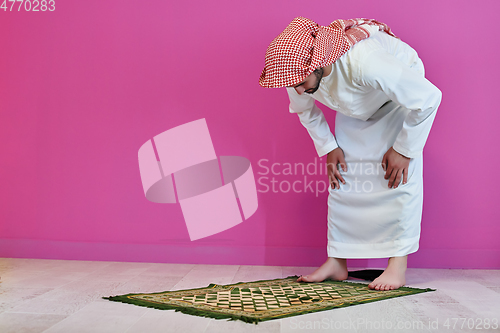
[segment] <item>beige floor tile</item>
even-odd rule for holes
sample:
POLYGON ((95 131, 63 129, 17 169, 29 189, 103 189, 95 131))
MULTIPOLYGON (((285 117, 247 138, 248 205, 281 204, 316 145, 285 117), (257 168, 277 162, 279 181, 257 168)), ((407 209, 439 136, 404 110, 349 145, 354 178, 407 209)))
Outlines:
POLYGON ((461 270, 464 277, 467 277, 480 284, 486 287, 496 287, 500 286, 500 270, 461 270))
POLYGON ((191 264, 175 264, 161 263, 157 263, 151 265, 148 269, 141 273, 141 276, 147 275, 150 276, 173 277, 183 277, 197 265, 191 264))
POLYGON ((112 291, 115 295, 123 294, 136 293, 149 293, 167 291, 171 290, 176 284, 180 281, 181 277, 167 277, 143 275, 139 275, 121 284, 116 286, 112 291))
POLYGON ((53 314, 70 315, 82 308, 88 304, 105 296, 109 296, 114 294, 114 292, 123 282, 100 280, 102 281, 89 279, 90 280, 82 280, 67 284, 62 287, 52 290, 38 297, 34 298, 28 302, 23 302, 9 311, 14 312, 23 312, 45 314, 53 314))
POLYGON ((27 313, 2 313, 0 316, 0 332, 5 333, 35 333, 42 332, 47 329, 66 318, 66 316, 62 315, 35 314, 27 313))
POLYGON ((74 261, 0 258, 0 332, 58 332, 255 332, 384 332, 381 325, 406 326, 401 329, 392 329, 388 331, 423 332, 477 332, 478 328, 452 327, 453 320, 500 320, 500 277, 500 270, 488 270, 407 269, 407 285, 422 288, 436 288, 437 291, 304 315, 265 322, 255 325, 237 321, 217 320, 183 314, 179 312, 152 309, 101 299, 105 296, 131 293, 154 292, 205 287, 211 283, 228 284, 257 280, 266 280, 295 275, 304 275, 313 272, 317 267, 289 267, 134 263, 74 261), (428 325, 439 324, 436 328, 428 325))
POLYGON ((63 271, 70 271, 75 272, 82 271, 88 273, 92 271, 109 265, 111 262, 88 261, 66 260, 33 259, 2 258, 0 258, 0 272, 3 266, 10 267, 9 270, 22 269, 20 270, 43 271, 48 271, 52 270, 63 271))
POLYGON ((176 290, 198 288, 205 287, 212 283, 217 284, 230 284, 239 268, 239 266, 233 265, 197 265, 187 273, 171 290, 176 290))
POLYGON ((489 289, 496 292, 496 293, 500 293, 500 287, 486 287, 489 289))
POLYGON ((101 279, 114 279, 118 278, 122 280, 134 277, 139 275, 151 268, 154 265, 150 263, 137 263, 117 262, 113 262, 99 269, 92 272, 92 276, 101 279))
POLYGON ((10 287, 5 287, 0 283, 0 313, 8 311, 21 304, 25 302, 28 302, 52 290, 51 288, 32 288, 10 287))
POLYGON ((439 269, 408 269, 406 275, 406 281, 408 286, 412 286, 422 288, 436 288, 443 281, 461 281, 468 280, 468 278, 463 276, 463 270, 439 269))
POLYGON ((43 333, 89 333, 112 332, 124 332, 134 324, 146 313, 148 309, 143 307, 133 306, 127 304, 115 302, 111 302, 104 300, 97 300, 85 306, 78 311, 59 322, 43 333))
POLYGON ((2 275, 2 286, 7 287, 16 287, 39 288, 56 288, 77 280, 84 278, 91 274, 88 272, 59 271, 51 270, 44 271, 38 270, 31 270, 17 269, 10 272, 7 272, 2 275))
POLYGON ((280 332, 281 326, 281 321, 277 320, 267 321, 256 324, 247 323, 240 321, 233 321, 226 319, 222 320, 211 320, 207 328, 203 333, 231 333, 264 332, 276 333, 280 332))
POLYGON ((471 281, 440 281, 439 291, 456 300, 465 307, 473 311, 475 315, 474 317, 489 317, 496 316, 500 317, 500 298, 497 293, 478 283, 471 281))
POLYGON ((316 267, 299 267, 287 266, 283 266, 282 269, 282 277, 285 278, 289 276, 293 276, 297 275, 298 276, 303 275, 307 275, 312 273, 318 268, 316 267))
POLYGON ((192 316, 170 310, 163 310, 149 309, 135 324, 126 331, 126 333, 176 333, 180 332, 185 333, 200 333, 205 331, 212 319, 203 317, 192 316))
POLYGON ((282 277, 282 271, 281 267, 277 266, 246 266, 241 265, 237 271, 231 283, 244 282, 260 280, 265 280, 278 279, 282 277))

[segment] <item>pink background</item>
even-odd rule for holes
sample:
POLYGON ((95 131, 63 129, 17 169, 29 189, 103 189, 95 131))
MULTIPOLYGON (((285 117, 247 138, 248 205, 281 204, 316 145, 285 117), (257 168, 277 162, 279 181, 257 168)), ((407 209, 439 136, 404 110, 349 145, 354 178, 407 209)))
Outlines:
MULTIPOLYGON (((167 129, 201 118, 206 118, 217 155, 235 155, 250 158, 256 178, 262 177, 258 161, 266 158, 270 163, 314 163, 315 153, 312 142, 295 115, 289 114, 286 90, 259 88, 258 81, 268 43, 296 16, 306 16, 325 26, 336 18, 371 17, 388 24, 394 32, 418 51, 425 64, 428 79, 443 91, 443 100, 424 152, 425 197, 420 250, 409 258, 409 267, 470 268, 500 268, 500 234, 498 192, 493 184, 499 163, 498 60, 497 15, 500 10, 499 1, 327 1, 254 0, 250 1, 93 1, 56 1, 56 12, 25 12, 0 12, 0 256, 11 257, 130 261, 315 266, 326 259, 326 193, 259 193, 259 208, 251 218, 233 228, 213 236, 190 242, 179 205, 150 203, 144 196, 138 168, 137 151, 144 142, 167 129)), ((351 260, 351 266, 382 266, 384 260, 351 260)), ((278 182, 301 180, 304 175, 276 176, 278 182)), ((328 110, 327 118, 333 122, 335 113, 328 110)), ((309 179, 325 180, 320 174, 309 179)))

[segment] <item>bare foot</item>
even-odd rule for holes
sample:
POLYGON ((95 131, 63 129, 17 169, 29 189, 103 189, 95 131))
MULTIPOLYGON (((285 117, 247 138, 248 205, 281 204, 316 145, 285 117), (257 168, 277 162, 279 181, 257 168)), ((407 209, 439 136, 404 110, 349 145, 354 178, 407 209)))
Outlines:
POLYGON ((393 257, 389 258, 388 266, 384 272, 377 278, 373 282, 368 285, 370 289, 381 290, 393 290, 397 289, 405 284, 405 274, 407 266, 407 256, 402 257, 393 257))
POLYGON ((300 276, 297 280, 297 282, 320 282, 329 279, 335 280, 339 281, 347 279, 348 274, 346 262, 346 259, 344 259, 329 257, 324 264, 311 274, 304 276, 300 276))

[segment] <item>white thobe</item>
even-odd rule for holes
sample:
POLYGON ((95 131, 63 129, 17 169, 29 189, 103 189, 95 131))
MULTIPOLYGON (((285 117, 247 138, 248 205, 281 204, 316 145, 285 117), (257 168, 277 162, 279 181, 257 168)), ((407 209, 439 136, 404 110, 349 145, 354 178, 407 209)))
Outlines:
POLYGON ((424 67, 415 50, 405 43, 383 32, 373 31, 370 37, 357 43, 334 63, 330 74, 321 80, 320 88, 313 94, 299 95, 294 88, 287 88, 290 100, 290 112, 297 113, 301 122, 311 137, 320 157, 339 147, 343 149, 348 167, 348 172, 341 172, 347 183, 338 190, 330 190, 328 201, 328 256, 340 258, 377 258, 407 255, 418 250, 423 195, 422 178, 422 152, 441 100, 441 92, 424 77, 424 67), (383 155, 391 146, 402 155, 411 158, 407 184, 400 184, 397 189, 389 189, 381 164, 383 155), (318 101, 337 112, 334 137, 323 114, 314 102, 318 101))

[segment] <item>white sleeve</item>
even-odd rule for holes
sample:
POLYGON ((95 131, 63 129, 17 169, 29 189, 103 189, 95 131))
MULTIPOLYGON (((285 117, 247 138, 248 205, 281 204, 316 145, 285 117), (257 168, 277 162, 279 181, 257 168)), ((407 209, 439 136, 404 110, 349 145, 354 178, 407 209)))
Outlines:
POLYGON ((290 103, 289 112, 297 114, 301 123, 307 130, 314 143, 317 152, 320 157, 325 155, 338 147, 337 143, 334 136, 331 131, 322 111, 316 106, 315 101, 312 97, 305 95, 299 95, 294 88, 286 88, 290 99, 290 103))
POLYGON ((393 146, 394 150, 407 157, 412 158, 417 157, 421 155, 442 97, 441 91, 430 82, 420 73, 415 69, 409 67, 391 54, 384 50, 378 50, 369 54, 363 63, 360 67, 359 84, 381 90, 394 102, 410 110, 404 122, 403 127, 397 137, 393 146))

